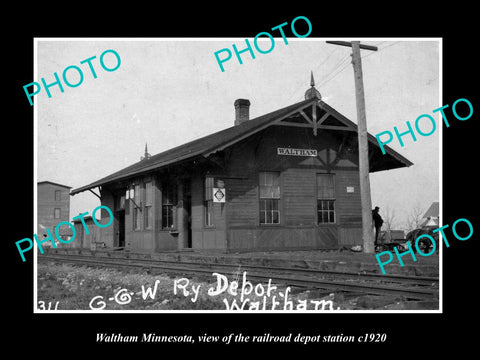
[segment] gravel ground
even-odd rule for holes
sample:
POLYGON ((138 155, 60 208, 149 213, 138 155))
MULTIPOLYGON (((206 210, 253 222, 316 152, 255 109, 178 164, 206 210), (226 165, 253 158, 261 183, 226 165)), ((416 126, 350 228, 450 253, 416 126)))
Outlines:
MULTIPOLYGON (((391 296, 373 296, 332 293, 321 290, 306 291, 272 284, 252 282, 252 292, 242 297, 241 288, 244 283, 242 274, 222 274, 222 287, 228 282, 231 287, 230 294, 226 290, 217 295, 214 293, 218 285, 217 276, 209 277, 176 276, 161 274, 152 274, 145 271, 99 268, 80 265, 62 264, 49 261, 40 261, 37 268, 38 276, 37 290, 38 308, 42 310, 55 307, 59 310, 192 310, 237 310, 234 303, 240 308, 244 304, 243 310, 273 310, 282 310, 291 306, 296 310, 326 311, 331 310, 383 310, 438 309, 438 302, 407 302, 391 296), (235 281, 237 279, 239 288, 235 289, 235 281)), ((245 280, 249 281, 247 273, 245 280)), ((247 292, 249 287, 245 284, 247 292)))

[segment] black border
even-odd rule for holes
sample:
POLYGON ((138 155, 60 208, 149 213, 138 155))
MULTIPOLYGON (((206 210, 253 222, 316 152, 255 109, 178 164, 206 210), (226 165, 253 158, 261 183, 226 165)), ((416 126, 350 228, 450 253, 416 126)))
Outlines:
MULTIPOLYGON (((4 183, 7 237, 4 242, 4 258, 8 267, 4 273, 7 282, 4 294, 4 318, 10 314, 12 318, 8 323, 6 345, 19 352, 21 344, 32 344, 38 350, 61 345, 75 345, 74 352, 89 354, 95 350, 112 352, 130 347, 139 349, 145 345, 152 350, 170 349, 174 346, 163 344, 96 344, 96 332, 121 332, 126 335, 153 332, 160 334, 225 335, 232 332, 258 336, 267 332, 278 335, 300 332, 305 335, 328 334, 360 335, 364 333, 388 333, 388 341, 383 344, 312 344, 307 348, 324 349, 356 349, 388 356, 386 348, 398 348, 418 354, 423 351, 431 356, 435 350, 461 345, 463 351, 475 343, 474 328, 469 327, 469 320, 475 312, 474 274, 478 245, 478 215, 474 211, 477 187, 475 141, 479 103, 475 84, 479 76, 476 56, 474 7, 470 9, 465 5, 453 6, 446 11, 441 5, 423 10, 403 3, 381 4, 371 10, 360 3, 356 6, 341 4, 329 9, 323 2, 315 5, 305 3, 297 9, 280 4, 260 10, 244 3, 207 5, 194 9, 187 3, 180 9, 158 5, 156 11, 140 3, 134 10, 118 3, 103 11, 87 6, 68 13, 59 12, 60 8, 28 9, 28 13, 17 18, 12 29, 6 32, 8 53, 2 60, 7 60, 6 115, 4 121, 3 159, 7 161, 4 183), (451 247, 444 250, 444 314, 438 314, 213 314, 57 314, 53 315, 33 314, 33 256, 23 264, 13 242, 32 235, 33 218, 33 109, 26 100, 22 87, 33 80, 33 37, 40 37, 251 37, 300 15, 308 17, 314 27, 310 37, 392 37, 443 37, 443 104, 451 104, 459 98, 467 98, 473 104, 474 116, 466 122, 451 120, 449 129, 443 128, 443 204, 444 224, 451 224, 458 218, 468 218, 474 226, 474 235, 468 242, 450 241, 451 247)), ((204 345, 216 350, 214 354, 239 348, 242 344, 204 345)), ((199 343, 192 346, 181 345, 182 352, 199 349, 199 343)), ((267 343, 281 351, 286 345, 267 343)), ((300 349, 308 347, 296 344, 288 345, 300 349)))

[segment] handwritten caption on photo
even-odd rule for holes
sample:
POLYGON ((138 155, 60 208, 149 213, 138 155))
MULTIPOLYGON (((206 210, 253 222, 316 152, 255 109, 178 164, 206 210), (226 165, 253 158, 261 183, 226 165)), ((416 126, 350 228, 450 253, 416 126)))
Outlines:
MULTIPOLYGON (((227 276, 217 273, 212 274, 216 281, 215 286, 207 288, 207 294, 211 297, 224 296, 223 301, 226 310, 312 310, 317 311, 332 310, 340 310, 340 307, 334 308, 333 300, 324 300, 302 299, 294 300, 290 298, 291 287, 286 287, 285 291, 280 291, 277 286, 272 284, 270 278, 266 285, 259 283, 255 285, 251 282, 247 280, 247 271, 243 272, 241 283, 237 280, 229 281, 227 276), (232 295, 233 299, 228 300, 232 295)), ((141 292, 136 293, 125 288, 120 289, 114 296, 107 299, 109 301, 114 301, 120 305, 126 305, 130 303, 133 295, 140 295, 146 301, 148 297, 155 299, 160 280, 156 280, 153 288, 142 285, 141 292)), ((188 297, 193 302, 198 301, 202 284, 192 284, 188 278, 175 279, 173 285, 173 294, 188 297)), ((89 304, 90 309, 95 310, 104 310, 107 306, 104 296, 99 295, 92 298, 89 304)))

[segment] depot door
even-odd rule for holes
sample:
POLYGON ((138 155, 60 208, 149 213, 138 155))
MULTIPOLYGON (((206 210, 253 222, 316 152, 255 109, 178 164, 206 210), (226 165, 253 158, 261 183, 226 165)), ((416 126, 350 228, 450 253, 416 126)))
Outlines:
POLYGON ((117 213, 118 226, 116 236, 116 242, 118 247, 125 247, 125 210, 118 210, 117 213))
POLYGON ((184 201, 186 213, 187 221, 187 236, 186 247, 188 248, 192 248, 192 214, 191 193, 191 184, 190 180, 186 180, 184 184, 184 201))

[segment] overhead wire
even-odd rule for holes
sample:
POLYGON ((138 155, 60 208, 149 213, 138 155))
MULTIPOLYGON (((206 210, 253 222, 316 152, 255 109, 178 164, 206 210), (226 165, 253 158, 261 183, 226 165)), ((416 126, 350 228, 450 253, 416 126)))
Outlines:
POLYGON ((333 53, 339 49, 338 47, 335 47, 329 54, 323 62, 318 65, 316 69, 317 69, 321 66, 331 57, 333 53))
POLYGON ((323 78, 318 85, 319 88, 327 83, 337 76, 346 69, 346 67, 350 64, 349 57, 350 59, 350 54, 349 54, 343 58, 327 76, 323 77, 323 78))
MULTIPOLYGON (((346 69, 349 64, 347 62, 339 71, 330 78, 327 79, 319 84, 319 87, 324 85, 335 78, 337 76, 346 69)), ((390 47, 399 43, 401 41, 397 41, 382 47, 380 49, 380 46, 376 52, 378 52, 377 53, 385 49, 386 48, 390 47)), ((367 54, 360 57, 362 58, 362 59, 374 54, 375 52, 371 52, 367 54)), ((381 44, 387 42, 385 41, 383 42, 379 43, 381 44)))
POLYGON ((400 41, 396 41, 392 43, 381 47, 378 46, 378 50, 376 51, 377 52, 373 51, 363 56, 361 56, 362 59, 372 55, 375 53, 377 53, 387 48, 397 44, 401 42, 400 41))
MULTIPOLYGON (((349 53, 342 58, 337 62, 335 64, 329 72, 321 78, 319 82, 317 82, 317 87, 320 88, 325 85, 332 80, 342 73, 351 63, 351 61, 347 61, 351 58, 351 54, 349 53)), ((317 67, 311 71, 316 71, 330 59, 333 54, 340 47, 335 47, 317 67)), ((377 44, 378 49, 377 53, 387 48, 395 45, 401 42, 399 40, 381 47, 380 46, 388 41, 382 41, 377 44)), ((290 100, 304 84, 302 80, 302 84, 298 87, 296 91, 292 92, 292 94, 288 100, 290 100)), ((376 52, 373 51, 361 56, 362 59, 372 55, 376 52)))

